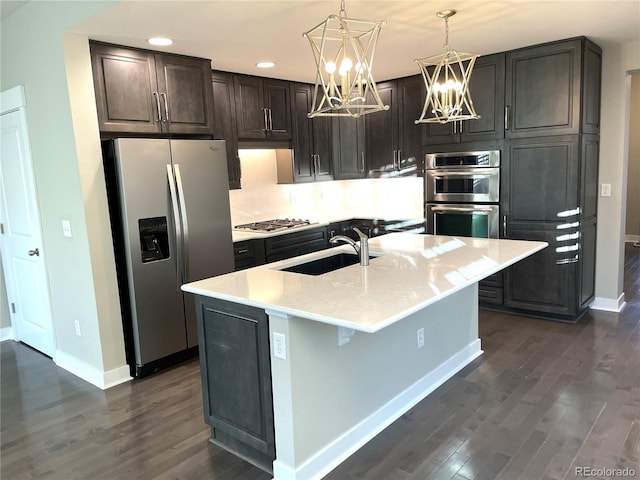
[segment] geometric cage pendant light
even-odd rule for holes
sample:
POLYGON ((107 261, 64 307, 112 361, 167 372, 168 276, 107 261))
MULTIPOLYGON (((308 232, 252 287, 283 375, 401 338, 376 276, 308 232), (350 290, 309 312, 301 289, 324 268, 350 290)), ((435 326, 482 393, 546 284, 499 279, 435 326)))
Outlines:
POLYGON ((469 89, 469 83, 476 58, 480 55, 457 52, 450 47, 448 37, 448 19, 455 14, 457 10, 445 10, 437 13, 437 17, 445 19, 445 35, 444 54, 415 60, 421 71, 426 87, 426 97, 421 116, 415 123, 444 123, 480 118, 474 108, 469 89))
POLYGON ((381 29, 387 22, 379 21, 356 20, 348 18, 345 9, 345 1, 341 0, 341 9, 339 15, 331 15, 323 22, 303 34, 309 41, 313 52, 316 65, 316 79, 311 110, 308 115, 309 118, 320 116, 345 116, 358 118, 363 115, 389 109, 389 105, 384 105, 379 95, 373 75, 373 68, 376 45, 381 29))

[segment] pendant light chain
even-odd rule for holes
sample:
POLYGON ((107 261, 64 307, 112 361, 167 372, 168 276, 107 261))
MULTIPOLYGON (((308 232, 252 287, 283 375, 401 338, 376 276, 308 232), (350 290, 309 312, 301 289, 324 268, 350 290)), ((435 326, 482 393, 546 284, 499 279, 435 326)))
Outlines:
POLYGON ((450 50, 449 39, 449 26, 448 21, 449 23, 449 17, 445 17, 445 42, 443 46, 446 52, 450 50))

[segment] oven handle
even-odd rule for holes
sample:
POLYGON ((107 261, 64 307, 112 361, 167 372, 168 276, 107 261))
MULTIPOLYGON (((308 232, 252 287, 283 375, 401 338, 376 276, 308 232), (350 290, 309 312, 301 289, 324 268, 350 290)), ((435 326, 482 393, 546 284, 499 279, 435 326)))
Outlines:
MULTIPOLYGON (((497 174, 495 172, 491 172, 487 173, 476 170, 465 170, 463 171, 457 171, 437 172, 429 171, 428 174, 433 177, 439 177, 460 176, 477 176, 486 177, 497 174)), ((498 169, 491 168, 491 170, 496 170, 498 169)))
POLYGON ((463 212, 467 213, 470 212, 476 212, 480 214, 487 214, 491 213, 494 209, 490 207, 455 207, 435 206, 431 206, 431 210, 435 212, 448 212, 446 211, 463 212))

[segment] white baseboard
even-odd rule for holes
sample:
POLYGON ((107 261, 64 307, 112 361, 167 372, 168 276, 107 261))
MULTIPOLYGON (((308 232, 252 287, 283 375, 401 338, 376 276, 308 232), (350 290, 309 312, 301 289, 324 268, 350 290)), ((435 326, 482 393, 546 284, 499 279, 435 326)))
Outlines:
POLYGON ((101 389, 105 390, 112 387, 131 380, 129 367, 125 365, 105 372, 62 351, 56 351, 55 363, 60 367, 101 389))
POLYGON ((613 299, 601 297, 596 297, 593 302, 590 306, 591 309, 604 311, 615 312, 621 312, 626 304, 624 291, 618 299, 613 299))
POLYGON ((13 340, 15 339, 13 329, 12 327, 2 327, 4 328, 0 328, 0 341, 13 340))
POLYGON ((273 462, 274 480, 319 480, 339 465, 392 423, 476 358, 482 354, 480 339, 477 339, 426 375, 361 422, 326 446, 303 464, 297 470, 277 460, 273 462))

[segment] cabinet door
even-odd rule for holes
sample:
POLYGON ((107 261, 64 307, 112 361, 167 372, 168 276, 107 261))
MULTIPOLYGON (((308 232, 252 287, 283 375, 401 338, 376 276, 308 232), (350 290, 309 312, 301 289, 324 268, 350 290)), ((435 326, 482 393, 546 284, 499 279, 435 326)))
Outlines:
POLYGON ((512 51, 506 54, 506 101, 507 113, 506 138, 517 138, 547 135, 578 134, 580 125, 581 39, 565 41, 512 51))
POLYGON ((153 55, 148 52, 121 48, 114 46, 91 43, 90 48, 98 117, 101 132, 161 133, 160 113, 157 108, 157 89, 153 55))
POLYGON ((355 179, 366 177, 365 163, 364 140, 365 135, 364 128, 364 118, 355 119, 350 117, 334 117, 332 124, 333 140, 334 149, 333 154, 334 177, 336 180, 355 179))
POLYGON ((311 87, 306 84, 291 84, 291 91, 292 142, 294 162, 294 180, 296 183, 314 181, 315 168, 315 159, 313 150, 311 122, 307 115, 310 109, 311 103, 311 87))
POLYGON ((397 102, 396 98, 397 92, 396 82, 385 82, 377 85, 379 95, 384 105, 389 105, 389 110, 372 113, 363 117, 365 124, 366 160, 367 176, 377 176, 393 172, 397 168, 396 164, 397 160, 396 154, 398 147, 398 135, 397 102))
POLYGON ((558 244, 557 240, 558 230, 552 227, 547 229, 511 228, 509 238, 524 240, 545 241, 549 243, 548 247, 506 269, 504 273, 504 305, 508 307, 552 314, 570 316, 576 314, 576 263, 567 261, 565 254, 557 252, 558 244))
POLYGON ((226 141, 228 175, 230 189, 236 189, 241 188, 241 181, 240 162, 238 154, 238 142, 236 134, 236 116, 234 92, 233 75, 228 73, 213 71, 212 76, 213 98, 213 117, 214 115, 213 131, 214 139, 222 139, 226 141))
POLYGON ((472 73, 469 86, 471 98, 475 109, 480 118, 462 122, 460 129, 460 142, 467 142, 485 140, 498 140, 504 138, 504 117, 505 53, 483 56, 477 59, 472 73))
POLYGON ((317 117, 310 120, 313 134, 313 150, 316 156, 316 161, 315 180, 333 180, 332 166, 333 164, 332 131, 332 123, 330 117, 317 117))
POLYGON ((239 139, 263 139, 266 135, 266 113, 264 105, 263 85, 261 78, 238 75, 234 76, 235 95, 237 119, 237 134, 239 139))
POLYGON ((504 295, 504 306, 562 316, 572 316, 577 313, 578 269, 581 258, 578 254, 580 227, 578 206, 579 162, 579 135, 568 135, 507 141, 505 145, 501 187, 501 209, 504 216, 503 238, 522 240, 546 241, 550 244, 547 248, 505 270, 504 295))
POLYGON ((264 106, 268 109, 267 116, 268 125, 267 130, 267 137, 273 139, 291 139, 291 122, 290 109, 289 82, 277 80, 263 79, 264 102, 264 106))
POLYGON ((257 463, 270 468, 275 455, 275 436, 274 432, 268 318, 263 310, 222 301, 198 297, 199 337, 201 372, 203 391, 203 407, 205 419, 212 429, 212 436, 215 440, 257 463))
POLYGON ((505 53, 492 55, 482 56, 477 59, 472 72, 469 87, 470 94, 476 112, 481 118, 459 122, 453 122, 445 124, 432 123, 425 124, 424 145, 437 145, 454 144, 488 140, 498 140, 504 138, 504 113, 505 77, 505 53))
MULTIPOLYGON (((455 144, 460 142, 460 137, 457 123, 451 122, 445 124, 435 123, 428 123, 424 124, 423 135, 423 145, 432 145, 455 144)), ((437 151, 432 149, 429 151, 437 151)))
POLYGON ((578 189, 578 174, 579 148, 578 135, 545 137, 509 141, 505 144, 502 170, 501 193, 501 208, 503 215, 507 216, 508 225, 536 222, 565 223, 568 214, 579 206, 578 189))
POLYGON ((201 59, 171 55, 156 54, 155 58, 158 87, 161 97, 163 128, 172 133, 209 135, 213 135, 212 94, 211 72, 210 61, 201 59))
POLYGON ((582 100, 582 133, 593 134, 598 134, 600 130, 600 112, 602 57, 602 52, 600 48, 589 40, 583 39, 584 49, 583 53, 584 59, 584 66, 583 70, 584 74, 582 87, 583 91, 582 100))
POLYGON ((423 124, 415 124, 421 113, 423 104, 425 97, 425 86, 421 75, 404 78, 398 81, 398 114, 399 142, 398 146, 399 152, 399 168, 402 169, 416 165, 421 168, 423 163, 422 148, 422 136, 423 124))

